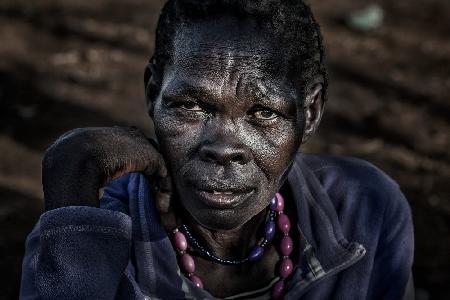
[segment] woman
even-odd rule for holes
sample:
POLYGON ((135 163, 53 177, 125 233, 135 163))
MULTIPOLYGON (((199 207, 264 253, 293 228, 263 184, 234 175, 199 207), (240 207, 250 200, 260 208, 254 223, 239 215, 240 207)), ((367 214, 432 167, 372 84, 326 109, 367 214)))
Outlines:
POLYGON ((368 163, 349 158, 305 155, 298 153, 299 146, 311 137, 320 122, 326 97, 327 78, 319 29, 308 7, 302 1, 172 0, 163 9, 157 29, 155 53, 146 70, 145 81, 148 111, 154 123, 157 141, 150 141, 135 128, 89 128, 73 130, 60 138, 48 150, 43 162, 43 182, 46 210, 28 239, 21 290, 21 298, 70 299, 269 299, 400 299, 407 296, 407 286, 410 281, 413 250, 411 217, 408 204, 394 182, 368 163), (103 197, 99 200, 99 189, 105 186, 103 197))

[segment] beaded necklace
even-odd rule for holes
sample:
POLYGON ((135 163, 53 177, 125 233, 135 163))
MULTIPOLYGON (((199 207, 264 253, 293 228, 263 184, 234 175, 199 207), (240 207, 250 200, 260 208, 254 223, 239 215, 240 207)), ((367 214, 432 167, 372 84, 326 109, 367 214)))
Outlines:
POLYGON ((225 259, 216 256, 200 244, 191 233, 186 225, 183 224, 174 230, 171 239, 173 246, 178 254, 180 267, 190 280, 199 288, 203 288, 203 282, 195 273, 195 263, 193 258, 189 253, 194 254, 198 254, 204 258, 217 263, 227 265, 236 265, 244 263, 257 261, 261 259, 265 251, 266 246, 273 240, 277 227, 283 234, 280 244, 281 257, 278 271, 280 278, 273 286, 271 294, 273 299, 279 299, 284 295, 286 278, 293 272, 293 263, 289 256, 293 250, 293 241, 289 234, 291 224, 287 215, 283 213, 284 207, 284 199, 280 193, 276 193, 269 206, 270 213, 269 218, 264 227, 264 235, 261 241, 251 249, 248 256, 237 260, 225 259))

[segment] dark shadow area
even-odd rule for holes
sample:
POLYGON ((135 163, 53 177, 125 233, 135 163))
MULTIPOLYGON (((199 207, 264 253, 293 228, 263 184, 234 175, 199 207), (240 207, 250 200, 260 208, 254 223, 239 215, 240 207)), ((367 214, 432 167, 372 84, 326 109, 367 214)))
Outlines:
POLYGON ((21 267, 26 237, 32 229, 42 211, 41 202, 40 200, 0 186, 0 270, 0 299, 18 299, 21 273, 21 267))
MULTIPOLYGON (((413 267, 414 280, 416 288, 430 291, 431 299, 448 299, 448 293, 450 278, 449 270, 450 266, 449 252, 450 234, 448 230, 450 226, 450 219, 448 215, 441 211, 432 208, 422 203, 416 203, 414 206, 413 217, 415 225, 415 241, 416 239, 415 263, 413 267), (433 286, 434 290, 429 290, 429 286, 433 286), (442 236, 447 236, 443 240, 442 236)), ((419 194, 422 191, 411 191, 407 190, 406 192, 415 192, 419 194)), ((442 189, 444 184, 449 184, 442 182, 442 189)))

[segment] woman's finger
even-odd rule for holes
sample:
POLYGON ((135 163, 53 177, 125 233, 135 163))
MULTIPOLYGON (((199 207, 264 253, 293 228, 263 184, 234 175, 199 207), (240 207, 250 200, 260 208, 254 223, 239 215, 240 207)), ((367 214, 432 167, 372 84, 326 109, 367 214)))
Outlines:
POLYGON ((167 193, 158 191, 156 195, 156 207, 158 211, 162 214, 168 214, 170 211, 170 204, 171 193, 167 193))
POLYGON ((159 212, 163 214, 166 214, 170 212, 171 204, 172 185, 171 178, 168 176, 159 179, 157 185, 158 183, 158 189, 156 195, 156 206, 159 212))

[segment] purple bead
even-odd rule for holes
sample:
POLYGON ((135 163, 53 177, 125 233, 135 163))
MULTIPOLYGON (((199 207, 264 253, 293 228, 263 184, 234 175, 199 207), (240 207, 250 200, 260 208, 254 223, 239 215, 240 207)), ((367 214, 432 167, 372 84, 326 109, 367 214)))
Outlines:
POLYGON ((279 270, 280 275, 282 278, 286 278, 292 273, 293 269, 293 264, 291 259, 287 258, 288 259, 283 259, 280 265, 279 270))
POLYGON ((283 196, 279 193, 276 193, 277 203, 276 211, 283 211, 284 209, 284 200, 283 196))
POLYGON ((195 263, 193 259, 190 255, 185 253, 185 254, 182 255, 180 259, 181 261, 181 265, 185 272, 188 273, 194 273, 195 269, 195 263))
POLYGON ((175 247, 179 250, 185 251, 187 248, 187 241, 183 233, 182 233, 178 231, 178 232, 175 233, 173 237, 173 240, 175 247))
POLYGON ((255 261, 260 260, 264 253, 264 248, 258 245, 259 246, 255 246, 250 252, 248 259, 251 261, 255 261))
POLYGON ((274 237, 276 230, 276 225, 274 221, 270 221, 266 223, 264 233, 264 237, 267 241, 271 241, 274 237))
POLYGON ((293 249, 293 241, 291 237, 289 236, 284 236, 281 241, 280 246, 281 252, 283 255, 284 256, 288 256, 292 253, 293 249))
POLYGON ((287 215, 283 214, 282 214, 278 216, 277 220, 278 228, 284 233, 288 233, 291 227, 290 221, 287 215))
POLYGON ((284 198, 280 195, 282 194, 276 193, 275 197, 272 200, 270 205, 270 209, 276 211, 283 211, 284 209, 284 198))
POLYGON ((274 196, 271 201, 270 205, 269 209, 270 207, 270 209, 275 211, 277 206, 277 198, 274 196))
POLYGON ((202 289, 203 289, 203 283, 199 277, 195 275, 191 275, 190 280, 198 287, 202 289))
POLYGON ((273 288, 272 289, 272 299, 281 299, 284 293, 285 285, 283 280, 279 280, 281 281, 276 282, 273 288))

